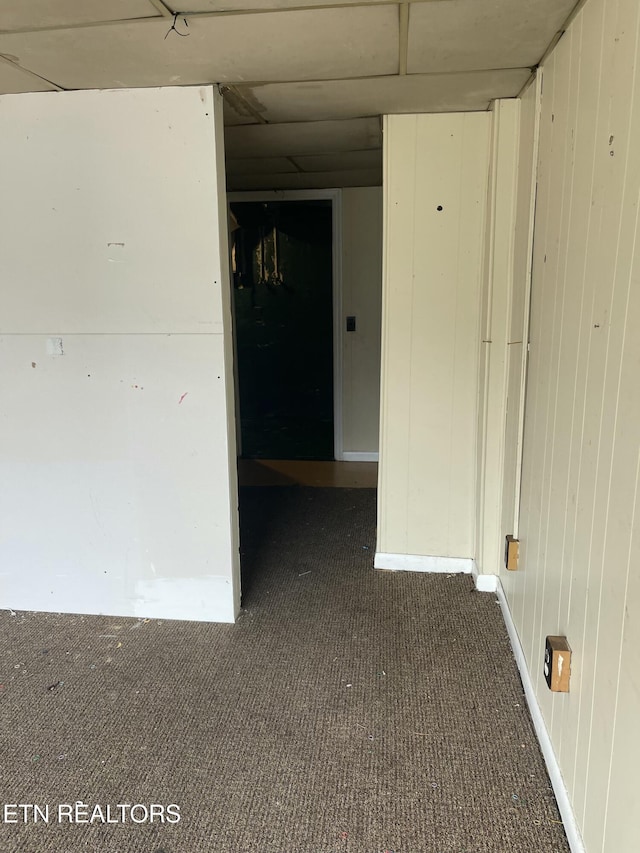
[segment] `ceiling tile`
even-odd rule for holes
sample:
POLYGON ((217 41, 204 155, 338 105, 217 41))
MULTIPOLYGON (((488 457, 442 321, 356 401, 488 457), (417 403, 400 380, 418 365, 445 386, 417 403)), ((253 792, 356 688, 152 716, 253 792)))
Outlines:
POLYGON ((0 57, 0 94, 7 94, 33 92, 54 91, 55 87, 43 80, 38 79, 24 71, 12 63, 0 57))
POLYGON ((93 23, 97 22, 159 16, 159 12, 151 4, 148 0, 80 0, 23 0, 0 0, 0 30, 11 30, 93 23))
POLYGON ((296 156, 380 148, 382 143, 380 121, 378 117, 338 121, 315 121, 287 124, 256 125, 241 127, 227 127, 225 131, 225 148, 230 159, 253 157, 296 156))
POLYGON ((396 73, 398 61, 398 18, 396 6, 380 5, 369 7, 334 8, 215 17, 194 18, 187 29, 178 23, 189 36, 184 38, 169 32, 167 19, 80 29, 49 31, 26 34, 0 35, 0 52, 17 56, 21 65, 65 88, 108 88, 194 84, 220 82, 330 79, 396 73))
POLYGON ((340 152, 328 154, 304 156, 295 156, 295 163, 302 171, 307 172, 342 171, 364 169, 375 169, 382 170, 382 148, 375 150, 340 152))
POLYGON ((247 175, 268 174, 294 172, 299 171, 291 161, 284 157, 264 157, 262 158, 254 158, 232 159, 227 158, 226 163, 226 171, 228 175, 247 175))
POLYGON ((458 74, 393 76, 372 79, 269 84, 253 87, 237 86, 242 97, 248 98, 269 122, 300 122, 402 113, 445 112, 486 109, 492 99, 516 96, 530 75, 528 68, 499 71, 467 72, 458 74))
POLYGON ((409 73, 417 73, 529 67, 537 64, 556 33, 560 29, 575 5, 575 0, 453 0, 446 2, 413 3, 410 7, 407 69, 409 73))
POLYGON ((233 191, 288 189, 315 189, 356 186, 381 186, 382 174, 380 170, 355 170, 332 172, 306 173, 294 173, 263 175, 251 175, 229 177, 228 190, 233 191))

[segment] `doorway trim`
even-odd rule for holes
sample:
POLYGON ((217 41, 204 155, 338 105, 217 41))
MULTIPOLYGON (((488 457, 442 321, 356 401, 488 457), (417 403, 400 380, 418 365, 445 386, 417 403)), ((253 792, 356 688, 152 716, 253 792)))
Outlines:
POLYGON ((342 310, 342 192, 337 187, 332 189, 304 190, 240 191, 227 193, 227 202, 258 202, 328 200, 332 201, 332 259, 333 355, 333 409, 334 431, 334 459, 341 462, 344 458, 343 441, 343 343, 342 310))

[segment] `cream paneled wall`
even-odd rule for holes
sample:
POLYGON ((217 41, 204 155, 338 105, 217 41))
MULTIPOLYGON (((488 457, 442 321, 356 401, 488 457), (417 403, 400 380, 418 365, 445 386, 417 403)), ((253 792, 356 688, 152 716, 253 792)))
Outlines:
POLYGON ((384 554, 471 559, 474 555, 475 457, 480 297, 489 151, 490 115, 486 113, 386 116, 384 131, 385 172, 381 426, 377 564, 385 568, 384 554))
POLYGON ((520 105, 518 135, 518 167, 516 179, 516 202, 513 247, 513 284, 509 322, 508 355, 508 404, 506 434, 505 482, 503 508, 503 531, 517 534, 519 521, 519 477, 517 473, 522 449, 522 430, 524 414, 524 385, 526 376, 533 238, 533 223, 536 195, 540 97, 542 78, 540 73, 530 83, 519 99, 520 105))
POLYGON ((221 97, 212 87, 11 95, 0 97, 0 150, 5 167, 0 171, 0 254, 2 269, 0 300, 0 394, 4 405, 0 425, 0 606, 34 610, 232 621, 239 609, 237 510, 227 253, 221 97))
POLYGON ((505 424, 507 416, 507 391, 510 343, 510 322, 513 270, 513 236, 515 220, 518 159, 519 102, 515 99, 494 102, 491 112, 491 150, 481 307, 478 404, 476 542, 474 557, 479 572, 496 575, 502 558, 501 501, 505 471, 505 424))
POLYGON ((640 563, 637 504, 640 457, 640 258, 638 251, 640 196, 640 7, 636 0, 588 0, 543 66, 537 203, 535 221, 529 364, 520 519, 521 569, 504 584, 539 701, 588 853, 630 853, 638 849, 637 815, 640 754, 640 563), (546 634, 566 634, 573 651, 570 694, 550 694, 541 671, 546 634))
POLYGON ((540 94, 542 77, 541 72, 532 81, 518 100, 520 105, 518 116, 517 149, 517 172, 513 189, 515 202, 512 239, 513 257, 507 343, 505 349, 507 376, 504 421, 504 457, 502 477, 500 528, 495 544, 498 548, 499 558, 493 570, 499 572, 502 584, 515 610, 522 607, 522 589, 517 576, 505 569, 503 559, 505 535, 511 534, 518 538, 519 527, 522 444, 523 440, 526 372, 528 359, 527 346, 529 330, 529 316, 533 235, 533 221, 536 193, 540 94))

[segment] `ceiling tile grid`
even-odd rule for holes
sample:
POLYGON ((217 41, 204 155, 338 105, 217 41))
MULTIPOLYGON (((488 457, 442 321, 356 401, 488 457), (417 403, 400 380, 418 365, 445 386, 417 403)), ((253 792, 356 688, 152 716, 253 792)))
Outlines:
POLYGON ((65 88, 106 88, 256 81, 307 80, 373 76, 396 73, 398 65, 398 18, 396 5, 318 9, 188 19, 188 27, 178 19, 175 32, 170 31, 171 21, 164 19, 104 26, 10 34, 0 34, 0 53, 16 56, 20 65, 65 88))
POLYGON ((516 96, 574 8, 577 0, 420 0, 409 3, 383 0, 184 0, 0 0, 0 94, 77 89, 222 84, 230 176, 237 186, 264 186, 274 179, 282 188, 321 186, 329 179, 380 182, 380 118, 382 114, 485 110, 495 98, 516 96))
MULTIPOLYGON (((234 12, 254 10, 288 10, 306 7, 320 7, 364 5, 362 0, 183 0, 179 3, 174 0, 165 0, 165 4, 174 12, 187 9, 189 13, 209 13, 234 12)), ((388 4, 390 0, 367 0, 366 5, 388 4)))

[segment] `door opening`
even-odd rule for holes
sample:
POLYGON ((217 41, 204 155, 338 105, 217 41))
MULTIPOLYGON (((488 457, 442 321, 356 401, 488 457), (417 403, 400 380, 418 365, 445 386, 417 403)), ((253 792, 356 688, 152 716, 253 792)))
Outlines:
POLYGON ((337 370, 334 335, 335 275, 334 252, 333 200, 325 197, 294 200, 231 200, 233 297, 240 430, 239 435, 240 455, 246 459, 331 460, 336 458, 336 403, 341 391, 335 384, 337 370))
MULTIPOLYGON (((378 418, 379 347, 381 296, 381 229, 379 192, 370 188, 347 194, 349 252, 343 253, 342 190, 229 193, 237 439, 238 455, 242 588, 243 602, 250 601, 258 580, 267 570, 272 548, 287 548, 289 540, 317 534, 343 516, 358 528, 356 507, 375 515, 377 437, 370 428, 378 418), (342 292, 342 261, 348 271, 348 297, 342 292), (347 393, 343 400, 343 358, 347 393)), ((358 545, 360 557, 374 546, 367 541, 358 545)), ((300 567, 301 578, 321 569, 300 567)))

